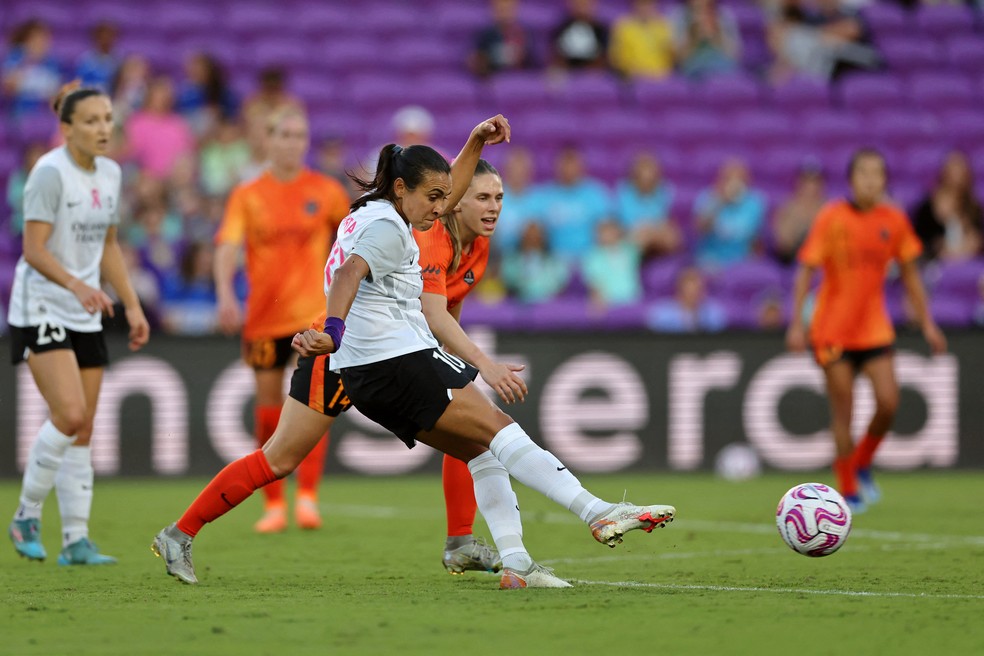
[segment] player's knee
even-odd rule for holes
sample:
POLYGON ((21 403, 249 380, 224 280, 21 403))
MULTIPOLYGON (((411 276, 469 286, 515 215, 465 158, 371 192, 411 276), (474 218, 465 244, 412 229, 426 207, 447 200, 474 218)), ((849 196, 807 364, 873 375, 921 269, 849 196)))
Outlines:
POLYGON ((52 420, 58 430, 67 435, 77 435, 87 427, 90 435, 92 430, 91 424, 91 420, 87 422, 85 409, 80 405, 76 406, 72 404, 64 404, 57 408, 51 408, 52 414, 52 420))
POLYGON ((296 454, 288 453, 265 453, 269 465, 272 472, 278 479, 286 477, 294 471, 300 464, 304 457, 296 454))
POLYGON ((894 417, 897 411, 899 404, 899 395, 895 393, 881 395, 876 398, 876 411, 877 413, 886 417, 894 417))

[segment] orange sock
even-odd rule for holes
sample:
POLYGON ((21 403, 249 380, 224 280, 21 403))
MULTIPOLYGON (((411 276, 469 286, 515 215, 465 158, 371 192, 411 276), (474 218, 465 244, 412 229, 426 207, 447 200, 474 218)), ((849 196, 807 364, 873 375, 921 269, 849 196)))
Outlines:
POLYGON ((176 526, 183 532, 194 537, 205 524, 213 521, 241 503, 257 489, 277 480, 272 471, 262 451, 258 450, 231 463, 221 470, 203 490, 178 521, 176 526))
POLYGON ((856 472, 851 455, 846 457, 839 457, 835 459, 833 468, 838 481, 839 491, 844 497, 857 495, 857 483, 856 472))
POLYGON ((445 455, 443 461, 443 470, 442 475, 446 506, 448 537, 470 535, 473 531, 473 525, 477 508, 477 504, 474 493, 474 485, 470 472, 466 463, 456 458, 445 455))
MULTIPOLYGON (((280 418, 281 406, 256 406, 255 411, 255 433, 258 447, 262 448, 275 431, 280 418)), ((284 480, 278 480, 264 487, 265 505, 267 509, 285 506, 284 493, 284 480)))
POLYGON ((316 500, 319 482, 323 472, 328 446, 329 437, 327 432, 313 449, 302 461, 297 469, 298 497, 316 500))
POLYGON ((856 446, 852 457, 856 469, 864 470, 870 468, 872 463, 873 457, 884 436, 873 436, 867 433, 856 446))

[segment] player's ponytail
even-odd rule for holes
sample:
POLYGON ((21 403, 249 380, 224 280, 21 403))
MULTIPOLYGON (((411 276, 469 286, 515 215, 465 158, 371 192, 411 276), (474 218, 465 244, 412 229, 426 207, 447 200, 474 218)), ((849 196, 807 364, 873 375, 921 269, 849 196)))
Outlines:
POLYGON ((415 145, 403 148, 395 144, 387 144, 380 151, 374 176, 371 180, 365 180, 351 173, 347 173, 358 188, 366 193, 350 205, 353 211, 364 206, 369 202, 379 200, 395 201, 393 194, 394 182, 401 178, 408 189, 413 190, 419 185, 425 176, 431 173, 450 173, 450 167, 446 159, 432 148, 422 145, 415 145))
MULTIPOLYGON (((456 272, 460 264, 463 250, 463 246, 461 234, 461 228, 458 221, 454 217, 454 207, 450 211, 441 217, 440 219, 451 239, 453 254, 452 260, 448 269, 448 273, 452 273, 456 272)), ((472 180, 482 175, 490 174, 501 177, 497 169, 484 159, 480 159, 473 175, 472 180)))
POLYGON ((53 98, 51 106, 61 123, 71 124, 76 104, 81 101, 89 97, 106 95, 99 89, 88 87, 83 88, 80 81, 77 79, 63 85, 59 90, 58 94, 53 98))

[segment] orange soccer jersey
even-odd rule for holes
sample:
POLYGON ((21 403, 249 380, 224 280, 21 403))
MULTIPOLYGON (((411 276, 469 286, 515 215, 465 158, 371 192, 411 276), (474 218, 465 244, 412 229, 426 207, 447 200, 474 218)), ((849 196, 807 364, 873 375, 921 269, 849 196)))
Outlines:
POLYGON ((850 350, 865 349, 888 345, 894 341, 895 333, 885 305, 884 288, 888 265, 894 260, 904 264, 920 255, 922 247, 905 214, 894 206, 883 203, 864 213, 844 199, 829 203, 821 209, 798 257, 801 264, 822 268, 823 275, 810 332, 811 340, 816 348, 831 347, 850 350))
POLYGON ((456 307, 482 278, 486 269, 489 253, 489 240, 485 237, 478 237, 472 244, 469 252, 463 252, 457 269, 453 272, 449 272, 453 257, 452 238, 443 224, 438 220, 427 232, 413 230, 413 234, 421 251, 420 260, 425 293, 432 293, 446 296, 448 300, 447 307, 449 311, 456 307))
POLYGON ((321 273, 335 230, 349 210, 348 194, 339 182, 313 171, 305 170, 292 181, 282 183, 268 171, 255 180, 238 186, 230 196, 223 221, 216 236, 216 243, 245 244, 247 277, 249 288, 243 334, 244 340, 269 339, 286 336, 304 328, 325 308, 321 273))

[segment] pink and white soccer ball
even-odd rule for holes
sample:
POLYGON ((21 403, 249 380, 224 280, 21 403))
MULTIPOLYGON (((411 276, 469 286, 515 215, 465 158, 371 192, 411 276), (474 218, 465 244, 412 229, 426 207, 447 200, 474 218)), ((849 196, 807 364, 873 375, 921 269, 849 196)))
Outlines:
POLYGON ((776 515, 776 521, 779 534, 790 548, 801 554, 813 557, 827 556, 838 550, 846 540, 852 527, 852 514, 844 498, 833 488, 820 483, 804 483, 791 488, 779 502, 776 515))

